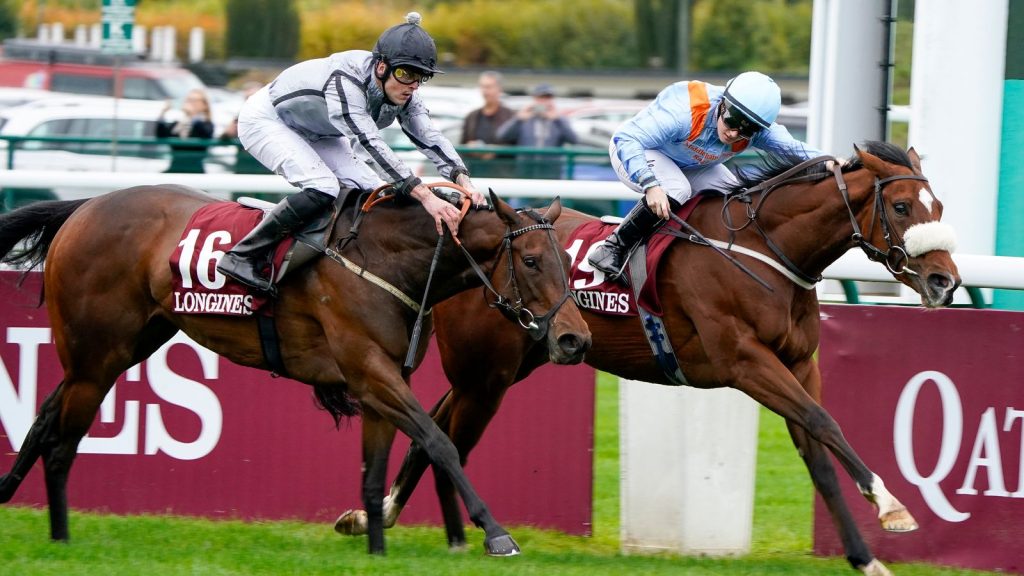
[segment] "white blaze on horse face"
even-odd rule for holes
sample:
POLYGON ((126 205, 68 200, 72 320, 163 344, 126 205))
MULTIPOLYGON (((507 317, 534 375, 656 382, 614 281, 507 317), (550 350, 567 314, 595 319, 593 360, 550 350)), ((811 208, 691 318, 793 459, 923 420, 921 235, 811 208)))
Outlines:
POLYGON ((929 214, 934 217, 933 208, 933 204, 935 199, 932 193, 925 188, 923 186, 919 191, 919 200, 925 207, 929 214))

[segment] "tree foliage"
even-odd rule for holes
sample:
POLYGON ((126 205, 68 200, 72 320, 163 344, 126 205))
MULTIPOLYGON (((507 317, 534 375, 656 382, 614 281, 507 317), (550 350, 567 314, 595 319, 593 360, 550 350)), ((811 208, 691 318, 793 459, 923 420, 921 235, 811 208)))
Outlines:
POLYGON ((0 0, 0 39, 3 39, 15 36, 18 30, 18 16, 11 0, 0 0))
MULTIPOLYGON (((369 49, 383 30, 399 22, 410 9, 423 14, 423 26, 434 36, 444 65, 550 69, 623 69, 659 66, 669 70, 687 68, 693 72, 756 69, 769 73, 806 73, 809 64, 812 0, 300 0, 139 0, 136 22, 144 26, 169 25, 176 27, 179 39, 187 38, 188 28, 198 25, 207 30, 207 52, 210 56, 297 59, 320 57, 340 50, 369 49), (676 59, 689 53, 686 67, 676 59), (689 36, 688 45, 680 49, 679 42, 689 36), (688 23, 690 31, 678 29, 688 23)), ((19 13, 21 30, 34 31, 38 17, 71 25, 98 21, 100 0, 0 0, 0 36, 5 6, 19 13)), ((901 16, 906 11, 901 1, 901 16)))
POLYGON ((225 8, 226 20, 226 56, 233 57, 268 58, 292 60, 298 55, 300 26, 300 22, 295 0, 226 0, 225 8))

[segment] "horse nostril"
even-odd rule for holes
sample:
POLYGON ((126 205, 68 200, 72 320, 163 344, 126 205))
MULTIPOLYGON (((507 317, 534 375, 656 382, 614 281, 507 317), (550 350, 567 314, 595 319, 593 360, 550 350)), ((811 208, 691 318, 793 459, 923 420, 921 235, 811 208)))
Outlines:
POLYGON ((576 334, 564 334, 558 338, 558 344, 560 349, 565 353, 569 355, 574 355, 578 353, 582 345, 581 339, 576 334))
POLYGON ((929 286, 936 290, 945 291, 952 287, 953 281, 948 275, 935 273, 928 276, 928 282, 929 286))

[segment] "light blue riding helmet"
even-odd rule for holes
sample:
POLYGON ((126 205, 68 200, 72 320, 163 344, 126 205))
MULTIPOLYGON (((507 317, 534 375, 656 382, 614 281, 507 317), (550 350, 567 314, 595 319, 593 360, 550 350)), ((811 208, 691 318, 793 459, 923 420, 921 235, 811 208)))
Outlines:
POLYGON ((776 82, 766 75, 756 71, 749 71, 740 74, 730 80, 726 85, 723 98, 761 128, 766 129, 774 122, 779 113, 781 105, 781 91, 776 82))

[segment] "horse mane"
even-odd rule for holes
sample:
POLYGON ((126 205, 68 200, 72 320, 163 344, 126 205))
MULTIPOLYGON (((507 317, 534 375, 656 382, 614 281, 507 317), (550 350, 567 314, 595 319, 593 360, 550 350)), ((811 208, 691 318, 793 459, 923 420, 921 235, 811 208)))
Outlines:
MULTIPOLYGON (((804 161, 805 157, 770 152, 760 150, 756 151, 761 161, 760 165, 744 166, 736 169, 735 173, 738 183, 724 189, 727 194, 737 194, 783 173, 804 161)), ((890 163, 913 169, 910 158, 904 150, 890 143, 878 141, 866 141, 860 144, 860 149, 890 163)), ((862 168, 863 164, 855 153, 842 168, 843 174, 862 168)), ((823 177, 828 175, 822 162, 810 167, 799 175, 819 174, 823 177)))

